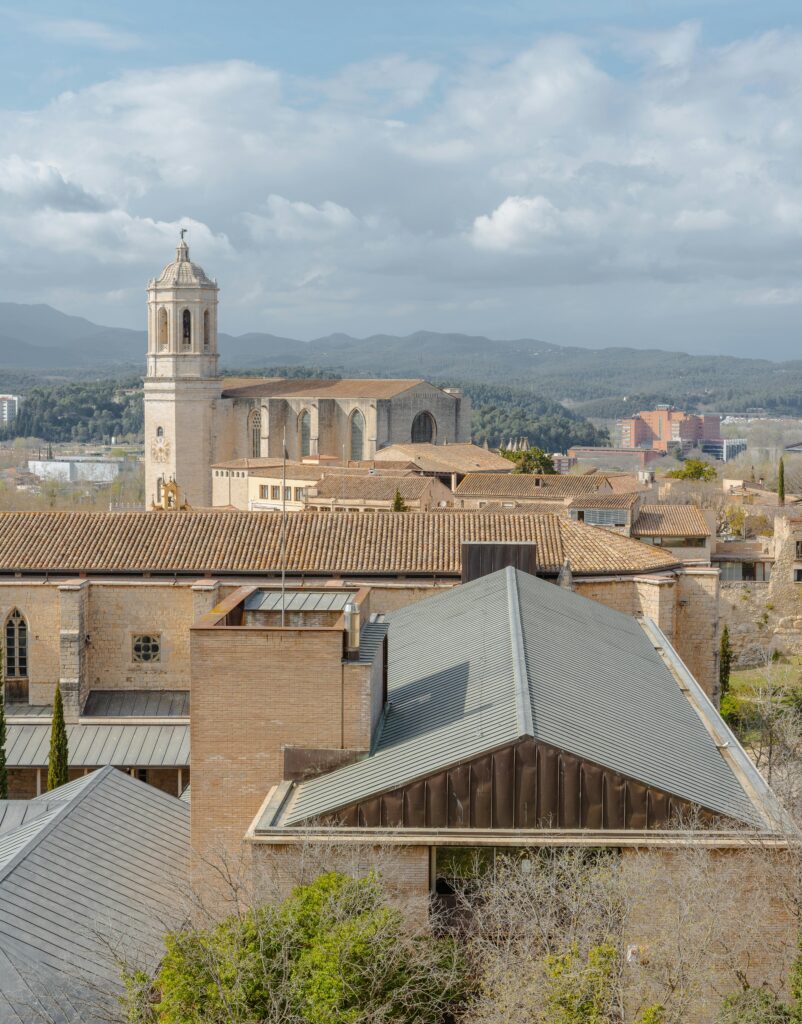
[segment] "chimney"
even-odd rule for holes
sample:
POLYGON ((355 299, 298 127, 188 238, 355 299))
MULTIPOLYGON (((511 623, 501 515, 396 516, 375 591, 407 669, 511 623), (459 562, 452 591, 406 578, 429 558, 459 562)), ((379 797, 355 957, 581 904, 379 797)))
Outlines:
POLYGON ((494 541, 486 542, 464 541, 461 546, 461 563, 462 567, 461 582, 466 583, 510 566, 533 575, 537 575, 537 543, 498 542, 494 541))
POLYGON ((359 656, 360 640, 360 613, 358 605, 354 601, 349 601, 344 607, 346 660, 353 661, 358 660, 359 656))

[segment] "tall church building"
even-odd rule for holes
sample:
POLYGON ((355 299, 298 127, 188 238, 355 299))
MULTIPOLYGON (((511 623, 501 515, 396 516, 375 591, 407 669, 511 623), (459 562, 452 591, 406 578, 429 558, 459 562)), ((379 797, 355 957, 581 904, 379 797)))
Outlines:
POLYGON ((323 380, 268 378, 226 379, 220 376, 217 336, 218 284, 190 259, 183 233, 174 258, 148 286, 148 351, 144 395, 146 502, 161 504, 164 485, 174 480, 190 507, 212 506, 212 464, 238 458, 280 458, 285 447, 291 460, 324 458, 348 463, 371 460, 379 449, 392 444, 424 443, 445 444, 470 441, 470 401, 457 389, 442 389, 422 379, 388 380, 323 380))

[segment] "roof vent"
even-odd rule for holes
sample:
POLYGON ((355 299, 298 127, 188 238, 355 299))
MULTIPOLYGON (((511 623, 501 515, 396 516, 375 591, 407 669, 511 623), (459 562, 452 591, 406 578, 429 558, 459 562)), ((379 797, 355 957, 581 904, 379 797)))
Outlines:
POLYGON ((461 547, 461 557, 462 569, 461 582, 466 583, 510 566, 533 575, 537 575, 537 543, 499 542, 487 542, 465 541, 461 547))

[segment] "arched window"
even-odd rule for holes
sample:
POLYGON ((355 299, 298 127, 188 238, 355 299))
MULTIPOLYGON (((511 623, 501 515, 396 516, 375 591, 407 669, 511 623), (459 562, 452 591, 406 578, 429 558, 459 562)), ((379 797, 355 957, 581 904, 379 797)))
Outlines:
POLYGON ((28 638, 26 621, 19 610, 15 607, 6 620, 5 635, 5 678, 10 679, 26 678, 28 673, 27 657, 28 638))
POLYGON ((261 451, 261 415, 259 410, 254 410, 249 414, 248 423, 248 450, 250 458, 256 458, 260 457, 261 451))
POLYGON ((163 427, 159 426, 156 430, 156 437, 159 439, 163 438, 164 434, 164 430, 163 427))
POLYGON ((364 434, 365 422, 363 414, 357 410, 353 414, 351 418, 350 457, 351 461, 359 461, 363 459, 364 443, 364 434))
POLYGON ((417 414, 413 421, 411 431, 411 443, 433 443, 436 432, 436 426, 433 416, 428 412, 424 411, 417 414))
POLYGON ((204 311, 203 320, 203 343, 204 351, 209 351, 211 338, 210 333, 210 314, 208 309, 204 311))
POLYGON ((158 347, 159 351, 167 351, 169 343, 169 331, 167 310, 163 307, 158 310, 157 323, 157 329, 158 347))
POLYGON ((302 457, 310 455, 311 437, 311 417, 308 410, 303 410, 299 417, 300 452, 302 457))
POLYGON ((182 350, 191 350, 191 314, 188 309, 184 309, 182 316, 182 350))

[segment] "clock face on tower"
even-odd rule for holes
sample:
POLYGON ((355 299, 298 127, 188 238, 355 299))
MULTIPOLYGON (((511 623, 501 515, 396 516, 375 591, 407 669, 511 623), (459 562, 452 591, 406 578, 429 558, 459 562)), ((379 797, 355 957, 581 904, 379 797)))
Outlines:
POLYGON ((164 463, 168 460, 170 452, 169 442, 162 436, 153 440, 151 447, 151 456, 154 461, 160 463, 164 463))

